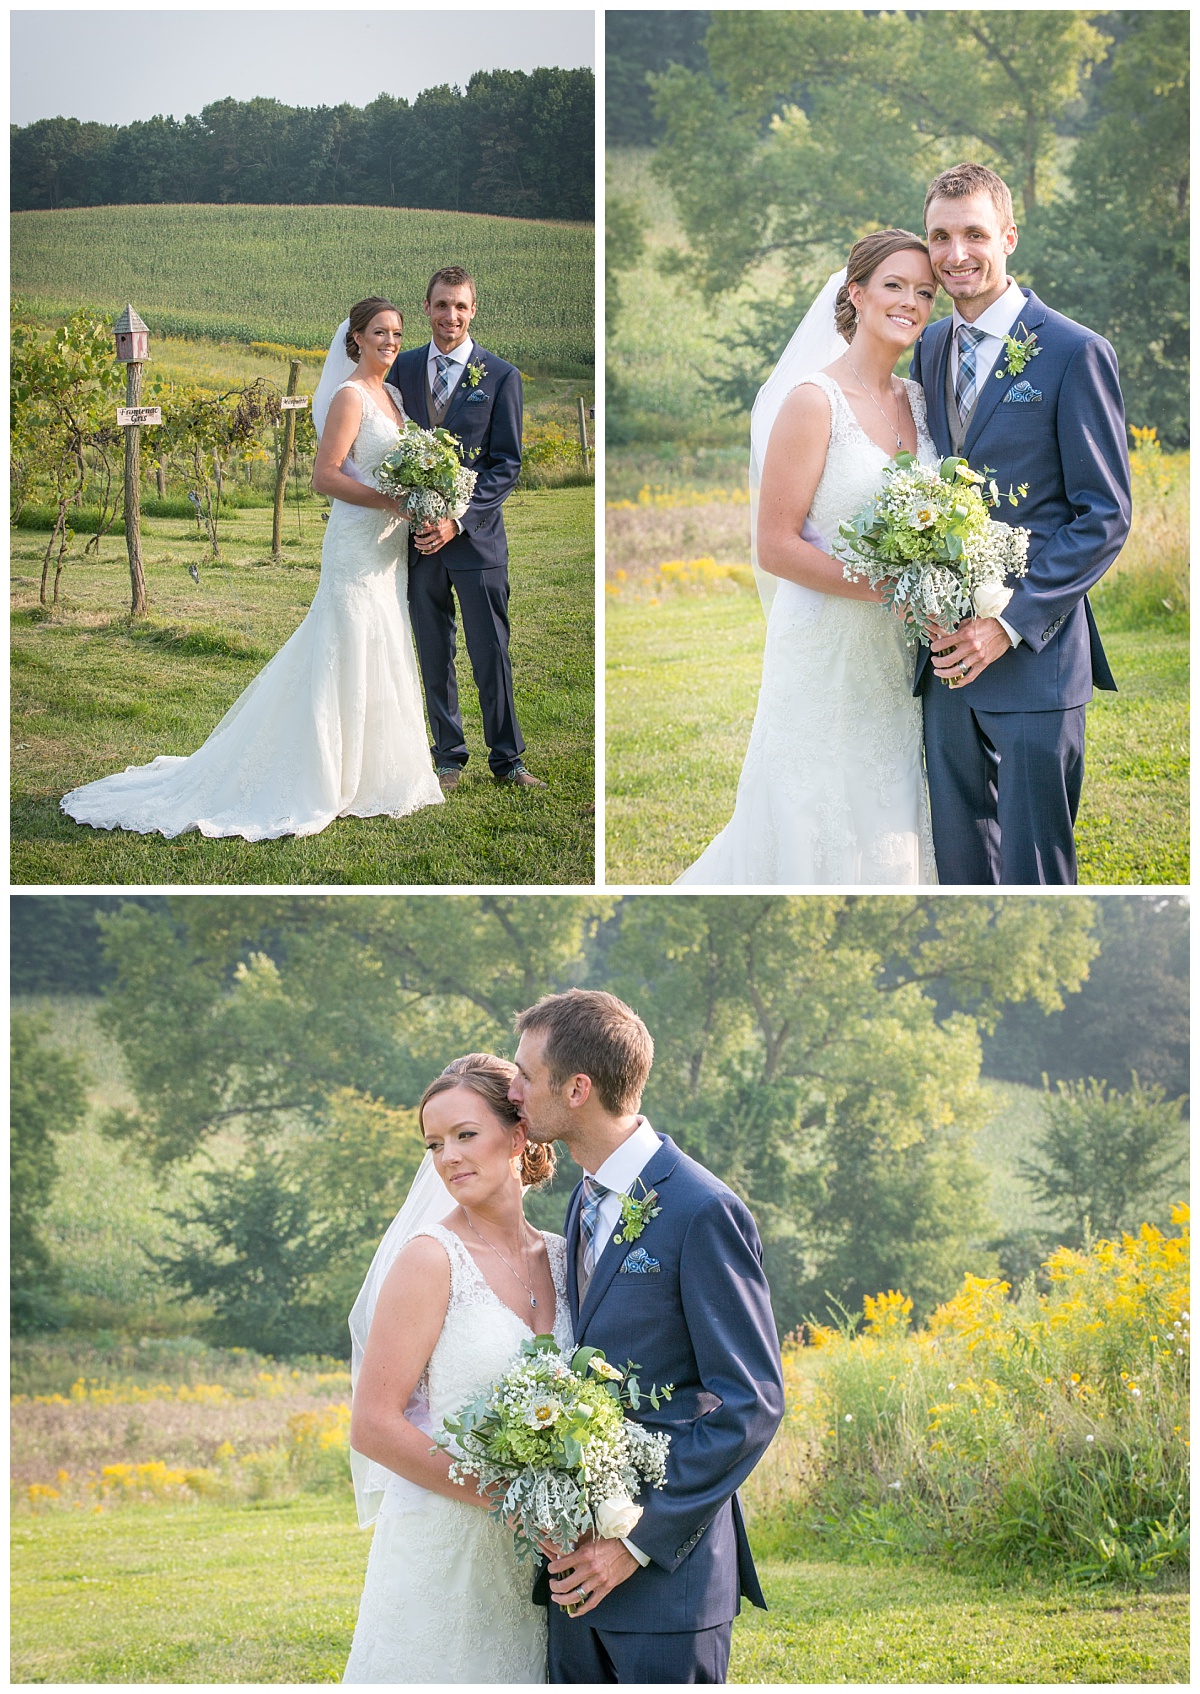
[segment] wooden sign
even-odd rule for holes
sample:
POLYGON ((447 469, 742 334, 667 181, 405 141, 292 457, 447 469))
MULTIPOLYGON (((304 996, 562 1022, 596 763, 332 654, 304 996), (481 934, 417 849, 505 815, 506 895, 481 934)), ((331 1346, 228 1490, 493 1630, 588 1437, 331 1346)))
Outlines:
POLYGON ((283 396, 280 402, 281 410, 297 410, 307 408, 309 403, 308 396, 283 396))
POLYGON ((119 426, 123 427, 147 425, 161 425, 162 421, 161 407, 123 407, 117 409, 117 421, 119 426))

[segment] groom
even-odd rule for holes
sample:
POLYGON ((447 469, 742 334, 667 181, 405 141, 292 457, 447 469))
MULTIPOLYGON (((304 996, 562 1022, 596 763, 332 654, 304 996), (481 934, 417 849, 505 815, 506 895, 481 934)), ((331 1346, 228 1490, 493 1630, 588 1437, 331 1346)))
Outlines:
POLYGON ((1030 529, 1029 568, 996 616, 970 618, 920 653, 913 692, 923 694, 926 754, 939 881, 949 884, 1074 884, 1077 879, 1073 830, 1083 777, 1085 712, 1094 687, 1116 689, 1086 595, 1120 552, 1130 525, 1130 477, 1116 355, 1102 336, 1051 310, 1007 275, 1006 260, 1018 244, 1011 195, 1004 181, 982 165, 962 163, 938 176, 927 191, 925 219, 931 266, 954 305, 953 315, 927 327, 913 349, 912 376, 923 384, 931 434, 940 453, 962 455, 977 472, 989 468, 1002 490, 1026 484, 1029 493, 1016 510, 1003 506, 995 516, 1030 529))
POLYGON ((533 1140, 562 1139, 587 1174, 570 1198, 566 1225, 568 1290, 575 1344, 599 1347, 617 1367, 635 1360, 646 1384, 673 1385, 672 1398, 656 1411, 643 1402, 637 1421, 671 1435, 665 1489, 642 1491, 640 1516, 623 1539, 589 1539, 548 1564, 550 1682, 725 1682, 732 1627, 742 1595, 764 1608, 736 1490, 764 1453, 781 1419, 784 1405, 779 1348, 755 1221, 729 1189, 652 1128, 637 1110, 653 1056, 652 1038, 636 1013, 609 993, 575 990, 544 998, 518 1017, 517 1076, 509 1092, 533 1140))
POLYGON ((423 305, 431 327, 431 343, 400 353, 386 379, 399 389, 407 416, 425 428, 444 427, 459 439, 462 461, 478 475, 471 502, 461 519, 448 518, 414 532, 410 538, 409 601, 434 745, 433 756, 442 791, 452 793, 468 760, 457 696, 455 600, 456 596, 481 707, 491 769, 496 783, 522 788, 545 787, 522 763, 524 743, 516 717, 509 651, 507 543, 501 506, 515 486, 521 469, 522 395, 520 371, 473 341, 468 330, 476 311, 475 280, 460 266, 447 266, 432 275, 423 305))

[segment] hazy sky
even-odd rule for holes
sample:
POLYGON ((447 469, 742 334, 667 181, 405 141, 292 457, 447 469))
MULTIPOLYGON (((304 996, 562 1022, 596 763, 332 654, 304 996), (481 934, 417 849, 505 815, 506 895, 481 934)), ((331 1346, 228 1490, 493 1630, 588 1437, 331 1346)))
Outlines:
POLYGON ((11 121, 21 125, 43 117, 61 116, 120 124, 162 113, 181 118, 220 98, 272 97, 291 105, 366 104, 382 92, 412 99, 425 87, 448 83, 464 87, 475 70, 594 67, 595 12, 583 9, 442 11, 387 9, 339 12, 298 10, 291 4, 275 11, 191 10, 184 11, 20 10, 11 11, 11 121))

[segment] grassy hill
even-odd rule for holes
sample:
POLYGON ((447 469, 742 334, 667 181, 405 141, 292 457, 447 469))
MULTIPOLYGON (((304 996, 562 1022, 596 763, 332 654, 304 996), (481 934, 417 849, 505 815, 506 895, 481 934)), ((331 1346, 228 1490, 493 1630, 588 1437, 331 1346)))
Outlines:
POLYGON ((47 317, 85 305, 114 313, 131 300, 156 334, 323 347, 353 301, 373 293, 386 294, 404 311, 410 339, 424 326, 421 305, 429 275, 442 264, 463 263, 476 276, 481 300, 476 326, 482 343, 530 372, 587 377, 594 368, 594 242, 592 226, 453 213, 372 207, 175 205, 106 207, 17 213, 11 219, 11 287, 47 317))

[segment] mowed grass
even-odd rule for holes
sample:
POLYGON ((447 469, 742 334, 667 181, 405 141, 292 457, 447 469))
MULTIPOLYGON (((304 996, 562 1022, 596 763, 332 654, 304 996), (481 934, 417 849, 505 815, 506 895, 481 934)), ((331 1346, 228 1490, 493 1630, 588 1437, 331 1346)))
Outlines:
POLYGON ((16 213, 11 218, 11 287, 47 316, 86 305, 114 313, 132 300, 154 334, 281 342, 304 347, 324 346, 353 301, 371 294, 386 294, 404 313, 411 338, 424 324, 421 306, 428 277, 443 264, 462 263, 476 276, 481 304, 477 325, 480 342, 523 368, 562 375, 590 373, 594 368, 594 239, 591 225, 376 207, 163 205, 105 207, 16 213))
MULTIPOLYGON (((355 1526, 350 1499, 341 1496, 242 1506, 128 1507, 97 1514, 15 1514, 12 1523, 12 1681, 17 1682, 313 1683, 339 1681, 348 1654, 371 1537, 355 1526)), ((1091 1594, 1043 1582, 1004 1583, 898 1559, 872 1566, 772 1557, 759 1563, 770 1611, 744 1610, 735 1626, 729 1680, 734 1683, 947 1682, 1186 1682, 1188 1675, 1187 1595, 1181 1592, 1091 1594)))
POLYGON ((76 553, 64 576, 62 605, 47 619, 36 604, 44 535, 14 531, 11 552, 14 622, 12 669, 12 881, 25 884, 369 884, 386 885, 588 883, 593 878, 594 794, 593 715, 593 490, 583 487, 516 494, 505 505, 511 555, 513 676, 529 767, 549 782, 547 790, 520 793, 495 787, 488 772, 477 698, 463 641, 459 650, 459 687, 471 764, 452 802, 401 819, 338 819, 318 836, 259 843, 96 831, 65 818, 57 804, 68 789, 162 753, 186 754, 198 747, 250 680, 300 623, 317 587, 322 524, 315 504, 289 508, 284 533, 286 564, 269 562, 271 510, 242 510, 221 531, 222 562, 214 566, 190 519, 145 520, 144 544, 150 615, 132 628, 126 616, 129 588, 123 536, 106 538, 99 560, 76 553), (187 574, 189 562, 200 568, 198 587, 187 574))
MULTIPOLYGON (((625 884, 664 884, 674 880, 730 818, 757 700, 765 625, 758 598, 751 590, 727 591, 663 596, 656 605, 613 597, 606 608, 607 718, 606 782, 607 880, 625 884)), ((1188 820, 1188 637, 1179 631, 1105 633, 1105 643, 1121 692, 1097 694, 1088 714, 1087 769, 1078 828, 1081 884, 1187 884, 1189 877, 1188 820)))

